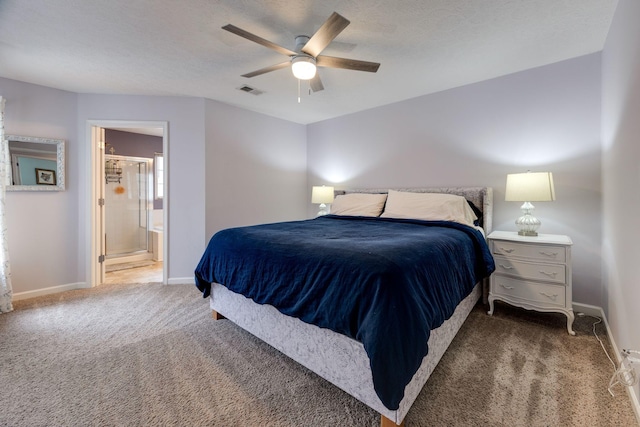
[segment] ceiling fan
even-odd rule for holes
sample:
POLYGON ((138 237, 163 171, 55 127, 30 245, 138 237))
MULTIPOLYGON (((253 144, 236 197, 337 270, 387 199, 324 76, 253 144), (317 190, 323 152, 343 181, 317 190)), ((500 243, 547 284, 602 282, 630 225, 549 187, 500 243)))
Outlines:
POLYGON ((381 64, 378 63, 320 55, 320 54, 333 40, 341 32, 349 25, 351 21, 334 12, 312 36, 300 35, 295 38, 296 45, 295 50, 290 50, 230 24, 223 26, 223 29, 257 43, 289 57, 289 60, 276 64, 243 75, 241 76, 249 78, 291 66, 294 76, 300 80, 310 80, 311 91, 315 92, 325 89, 315 67, 337 68, 371 72, 376 72, 381 64))

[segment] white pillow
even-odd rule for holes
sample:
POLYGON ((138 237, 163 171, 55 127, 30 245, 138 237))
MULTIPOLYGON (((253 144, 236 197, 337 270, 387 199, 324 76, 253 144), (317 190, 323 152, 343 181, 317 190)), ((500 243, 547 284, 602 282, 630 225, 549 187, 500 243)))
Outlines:
POLYGON ((365 216, 376 217, 380 215, 388 195, 384 194, 351 193, 349 193, 351 194, 338 195, 335 199, 331 206, 331 214, 350 216, 365 216))
POLYGON ((381 217, 392 218, 403 218, 425 220, 440 220, 457 222, 474 227, 474 221, 478 219, 464 197, 456 195, 439 193, 425 193, 403 192, 393 190, 389 190, 384 212, 382 213, 381 217))

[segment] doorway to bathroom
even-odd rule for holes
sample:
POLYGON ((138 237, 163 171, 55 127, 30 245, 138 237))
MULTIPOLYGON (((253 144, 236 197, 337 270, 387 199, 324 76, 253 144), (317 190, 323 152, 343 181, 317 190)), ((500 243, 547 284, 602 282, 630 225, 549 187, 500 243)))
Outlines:
POLYGON ((162 181, 162 177, 156 177, 156 169, 153 163, 163 160, 162 136, 155 131, 146 129, 105 128, 104 176, 105 180, 104 202, 105 216, 104 226, 105 236, 105 283, 139 282, 144 283, 162 282, 163 256, 162 251, 163 217, 163 195, 157 191, 157 184, 162 181))
POLYGON ((96 254, 91 266, 91 278, 93 285, 116 283, 167 283, 167 269, 165 263, 167 248, 165 230, 166 208, 165 184, 167 172, 164 166, 167 148, 166 122, 121 122, 91 122, 93 149, 94 189, 97 203, 93 207, 92 247, 96 254))

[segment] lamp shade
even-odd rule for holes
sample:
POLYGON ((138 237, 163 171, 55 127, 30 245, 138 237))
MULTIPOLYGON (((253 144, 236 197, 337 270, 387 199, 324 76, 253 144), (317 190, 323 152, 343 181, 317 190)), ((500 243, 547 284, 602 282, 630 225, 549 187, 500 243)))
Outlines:
POLYGON ((526 172, 528 173, 508 174, 507 176, 505 196, 505 201, 533 202, 536 201, 551 201, 555 200, 555 193, 552 172, 536 172, 538 173, 526 172))
POLYGON ((334 198, 334 187, 326 186, 312 186, 312 198, 311 202, 315 204, 329 204, 333 202, 334 198))

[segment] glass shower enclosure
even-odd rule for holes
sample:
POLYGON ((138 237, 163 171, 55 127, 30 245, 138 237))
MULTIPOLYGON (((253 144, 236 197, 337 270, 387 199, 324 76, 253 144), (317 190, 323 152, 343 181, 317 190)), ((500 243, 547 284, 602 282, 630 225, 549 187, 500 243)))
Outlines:
POLYGON ((105 155, 105 215, 106 257, 110 264, 121 263, 151 259, 151 254, 149 250, 149 223, 148 218, 150 206, 152 202, 151 187, 151 159, 112 155, 105 155))

